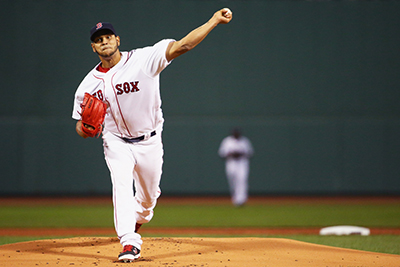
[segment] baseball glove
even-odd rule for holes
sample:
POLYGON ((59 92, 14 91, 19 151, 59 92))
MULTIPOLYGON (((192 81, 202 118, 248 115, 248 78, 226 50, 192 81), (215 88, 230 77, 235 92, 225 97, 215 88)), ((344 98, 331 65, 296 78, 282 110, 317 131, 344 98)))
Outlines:
POLYGON ((105 103, 93 96, 87 93, 86 92, 83 101, 81 105, 81 117, 82 125, 81 129, 87 136, 92 137, 96 137, 98 138, 101 133, 103 128, 103 124, 106 112, 107 106, 105 103))

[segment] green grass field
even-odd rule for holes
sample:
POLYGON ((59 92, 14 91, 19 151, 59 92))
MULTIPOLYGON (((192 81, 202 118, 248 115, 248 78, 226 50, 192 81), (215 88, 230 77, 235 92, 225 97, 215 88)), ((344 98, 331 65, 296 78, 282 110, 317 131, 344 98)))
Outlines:
MULTIPOLYGON (((335 225, 354 225, 366 227, 400 228, 400 207, 399 203, 383 204, 320 204, 316 203, 288 204, 250 204, 244 207, 236 208, 229 204, 196 204, 183 202, 179 204, 159 204, 155 210, 155 218, 144 227, 215 227, 219 228, 234 227, 323 227, 335 225)), ((0 205, 0 228, 64 228, 113 227, 112 204, 92 204, 74 205, 70 204, 58 205, 54 203, 49 205, 0 205)), ((297 235, 277 236, 268 236, 259 234, 253 236, 262 237, 281 237, 319 244, 370 251, 396 254, 400 254, 400 235, 342 236, 297 235)), ((0 244, 4 244, 39 239, 38 237, 2 236, 0 240, 0 244)), ((40 237, 46 239, 51 237, 40 237)))

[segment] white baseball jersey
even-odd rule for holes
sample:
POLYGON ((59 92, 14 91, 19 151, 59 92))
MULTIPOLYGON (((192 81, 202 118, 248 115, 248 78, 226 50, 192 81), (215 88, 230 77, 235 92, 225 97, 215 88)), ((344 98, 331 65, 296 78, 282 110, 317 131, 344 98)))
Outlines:
MULTIPOLYGON (((245 157, 239 159, 246 159, 252 156, 253 152, 253 148, 249 139, 243 136, 242 136, 238 139, 237 139, 232 136, 227 136, 229 137, 224 138, 221 144, 218 152, 220 156, 224 158, 228 156, 229 154, 234 153, 239 153, 244 155, 245 157)), ((235 159, 229 158, 226 160, 233 160, 235 159)))
POLYGON ((104 130, 112 133, 120 137, 125 137, 130 138, 142 136, 149 133, 154 130, 163 123, 163 116, 161 108, 161 101, 159 87, 159 74, 169 63, 164 55, 168 44, 175 40, 169 39, 165 39, 152 46, 133 50, 129 52, 121 52, 122 56, 120 62, 112 68, 106 74, 97 70, 98 65, 88 73, 79 86, 76 92, 72 117, 78 121, 81 117, 79 113, 81 109, 80 106, 83 100, 85 91, 96 96, 108 104, 104 130))

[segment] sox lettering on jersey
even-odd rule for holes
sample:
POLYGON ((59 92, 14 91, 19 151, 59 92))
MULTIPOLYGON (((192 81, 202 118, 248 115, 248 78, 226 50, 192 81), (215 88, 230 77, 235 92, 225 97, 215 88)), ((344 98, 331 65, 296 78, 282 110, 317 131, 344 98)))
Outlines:
POLYGON ((137 92, 141 89, 138 88, 139 81, 136 81, 132 82, 126 82, 118 84, 114 87, 117 89, 117 95, 121 95, 125 93, 137 92))
MULTIPOLYGON (((118 84, 114 87, 117 89, 117 95, 121 95, 125 93, 137 92, 141 90, 138 87, 139 81, 134 81, 136 82, 126 82, 118 84)), ((93 93, 93 96, 96 96, 98 99, 103 100, 104 100, 102 90, 98 90, 97 92, 93 93)))

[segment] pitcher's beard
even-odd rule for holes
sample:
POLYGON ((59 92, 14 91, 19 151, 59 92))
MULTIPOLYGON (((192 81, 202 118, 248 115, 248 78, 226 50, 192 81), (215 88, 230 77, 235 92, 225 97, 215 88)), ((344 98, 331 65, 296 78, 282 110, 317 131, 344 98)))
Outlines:
POLYGON ((96 53, 100 56, 104 58, 109 58, 111 57, 118 51, 118 47, 116 47, 113 51, 109 52, 100 52, 96 51, 96 53))

